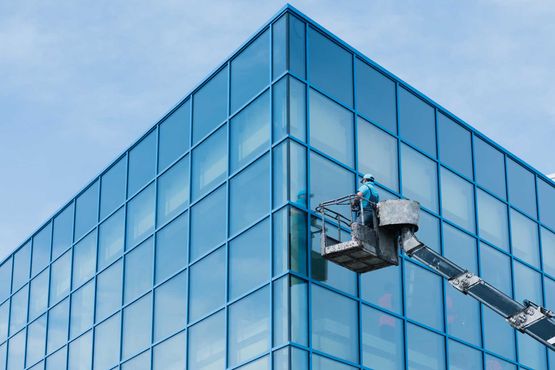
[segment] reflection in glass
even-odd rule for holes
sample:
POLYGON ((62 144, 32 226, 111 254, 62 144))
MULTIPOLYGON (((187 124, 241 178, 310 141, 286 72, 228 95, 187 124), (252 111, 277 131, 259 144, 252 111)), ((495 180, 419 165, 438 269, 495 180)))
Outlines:
POLYGON ((4 263, 0 265, 0 302, 2 302, 10 295, 11 289, 12 262, 12 258, 8 258, 4 263))
POLYGON ((69 297, 56 306, 50 309, 48 320, 48 333, 47 352, 49 353, 58 348, 67 341, 69 325, 69 297))
POLYGON ((434 216, 426 212, 422 211, 420 213, 419 225, 419 229, 416 235, 417 235, 418 239, 424 243, 429 247, 440 254, 440 249, 439 220, 434 216))
POLYGON ((189 161, 187 156, 176 164, 159 178, 158 183, 157 216, 157 224, 162 225, 183 211, 189 203, 189 161))
POLYGON ((13 293, 20 288, 24 284, 28 281, 30 272, 31 256, 31 244, 32 243, 28 242, 14 254, 13 263, 12 291, 13 293))
POLYGON ((69 348, 69 353, 68 370, 91 370, 92 352, 92 331, 89 332, 81 336, 77 339, 70 343, 69 348))
POLYGON ((443 337, 414 325, 409 323, 407 326, 407 346, 408 366, 410 369, 427 370, 440 370, 445 369, 445 354, 444 341, 443 337))
POLYGON ((187 271, 181 273, 155 290, 154 315, 154 341, 158 341, 186 327, 187 299, 187 271))
POLYGON ((515 256, 536 267, 540 268, 539 242, 538 235, 538 225, 518 212, 512 209, 510 210, 511 230, 511 236, 512 252, 515 256))
POLYGON ((311 83, 325 91, 335 98, 350 106, 353 106, 352 54, 312 28, 309 28, 308 33, 309 46, 308 55, 308 75, 311 83))
POLYGON ((95 328, 94 349, 94 370, 100 370, 109 369, 119 363, 120 345, 120 327, 121 323, 119 313, 102 323, 95 328))
POLYGON ((51 305, 57 302, 62 298, 69 293, 70 287, 71 253, 71 249, 51 265, 51 270, 50 291, 50 305, 51 305))
POLYGON ((546 347, 531 337, 527 335, 517 332, 517 338, 519 358, 519 362, 535 370, 543 370, 547 369, 546 356, 546 347))
POLYGON ((475 137, 474 144, 474 151, 476 167, 475 170, 477 183, 503 199, 506 197, 505 180, 505 172, 504 157, 502 153, 488 144, 480 138, 475 137))
POLYGON ((469 369, 476 370, 482 370, 482 355, 480 351, 471 348, 449 339, 449 350, 448 352, 450 369, 455 370, 465 370, 469 369))
POLYGON ((489 241, 499 247, 505 250, 509 251, 508 234, 508 230, 507 209, 506 205, 481 190, 478 190, 477 195, 477 200, 479 227, 479 233, 482 238, 489 241))
POLYGON ((233 304, 229 309, 229 332, 228 353, 230 366, 234 366, 266 351, 270 348, 270 301, 269 297, 270 291, 269 287, 265 287, 233 304))
POLYGON ((225 179, 227 170, 227 142, 226 127, 222 127, 205 141, 193 150, 192 165, 192 193, 193 199, 196 199, 205 192, 225 179))
POLYGON ((120 260, 101 273, 97 277, 96 308, 96 322, 99 322, 110 315, 121 306, 122 294, 122 261, 120 260))
POLYGON ((45 268, 50 261, 51 246, 52 228, 52 223, 48 223, 48 225, 44 227, 33 237, 32 258, 32 272, 31 276, 34 276, 45 268))
POLYGON ((555 230, 555 207, 547 207, 541 205, 550 204, 555 204, 555 187, 542 180, 538 179, 537 184, 538 194, 539 212, 540 220, 545 224, 549 226, 555 230))
POLYGON ((127 162, 127 158, 123 157, 106 172, 101 176, 101 188, 100 211, 100 219, 102 220, 125 201, 126 197, 127 162))
POLYGON ((399 102, 399 125, 400 135, 406 140, 415 146, 431 155, 432 157, 436 157, 436 144, 435 121, 435 115, 434 108, 404 88, 400 88, 398 92, 399 102))
POLYGON ((8 328, 10 303, 11 302, 7 301, 2 304, 0 304, 0 343, 4 342, 7 339, 8 335, 8 328))
POLYGON ((233 234, 242 229, 269 212, 271 207, 270 186, 270 160, 269 155, 266 155, 250 165, 235 177, 231 179, 229 187, 230 197, 230 210, 229 221, 230 233, 233 234))
POLYGON ((180 370, 187 369, 186 364, 186 336, 183 332, 155 346, 153 350, 153 370, 180 370))
POLYGON ((152 311, 152 295, 148 294, 123 310, 122 355, 123 358, 128 358, 146 348, 150 345, 151 341, 152 311))
POLYGON ((514 272, 514 296, 515 300, 522 302, 526 299, 543 306, 542 290, 541 275, 537 272, 516 261, 513 262, 514 272))
POLYGON ((358 118, 358 151, 359 171, 366 173, 372 173, 378 182, 385 185, 394 190, 398 191, 398 174, 397 139, 396 139, 363 119, 358 118))
POLYGON ((270 235, 270 223, 268 218, 229 242, 229 289, 230 299, 233 299, 244 294, 250 290, 260 285, 265 281, 269 279, 271 270, 270 261, 270 241, 268 236, 270 235))
POLYGON ((442 208, 443 216, 461 226, 472 232, 475 230, 474 207, 474 190, 472 185, 458 176, 447 170, 441 167, 441 190, 442 208))
POLYGON ((128 182, 128 197, 134 194, 154 177, 156 169, 156 142, 157 136, 156 130, 153 130, 149 135, 142 139, 140 143, 130 150, 129 155, 128 182))
POLYGON ((358 361, 358 343, 357 306, 356 302, 325 289, 317 286, 312 286, 312 345, 314 349, 328 353, 339 358, 354 362, 358 361))
POLYGON ((440 112, 438 115, 438 127, 439 153, 441 162, 447 165, 453 169, 460 172, 465 176, 472 179, 472 163, 471 136, 470 132, 457 123, 440 112))
POLYGON ((225 358, 226 352, 225 315, 224 310, 210 317, 195 325, 189 329, 189 347, 188 370, 224 370, 226 361, 225 358))
POLYGON ((151 365, 151 357, 150 350, 148 350, 126 362, 122 364, 121 369, 124 370, 152 370, 151 365))
POLYGON ((67 348, 66 346, 64 347, 53 354, 46 359, 46 370, 55 370, 64 369, 66 368, 67 360, 67 348))
POLYGON ((79 243, 74 246, 73 267, 73 288, 78 287, 94 275, 96 268, 97 232, 96 234, 96 229, 79 242, 79 243))
POLYGON ((242 106, 251 98, 263 89, 270 81, 270 32, 266 31, 259 36, 236 57, 231 62, 231 111, 234 112, 242 106))
POLYGON ((409 262, 405 264, 406 313, 408 317, 439 330, 443 330, 442 279, 437 275, 409 262))
POLYGON ((298 343, 302 345, 308 345, 308 320, 307 316, 308 308, 308 286, 306 281, 293 277, 283 277, 274 282, 273 295, 273 326, 274 324, 273 337, 274 345, 282 344, 290 341, 298 343))
POLYGON ((488 350, 496 353, 511 360, 515 360, 515 330, 510 327, 504 319, 495 312, 485 307, 483 309, 483 329, 484 347, 488 350))
POLYGON ((159 283, 184 267, 187 263, 188 243, 188 221, 187 214, 183 214, 166 226, 162 230, 157 233, 156 240, 156 282, 159 283))
POLYGON ((555 234, 542 227, 541 230, 541 237, 543 257, 543 267, 545 271, 555 277, 555 234))
POLYGON ((492 369, 499 370, 516 370, 517 368, 516 366, 508 362, 502 360, 496 357, 486 354, 485 357, 486 370, 492 369))
POLYGON ((159 171, 164 169, 189 149, 189 139, 191 114, 191 100, 189 99, 184 103, 159 125, 159 142, 158 165, 159 171))
POLYGON ((270 96, 269 92, 265 92, 240 112, 231 120, 230 127, 230 155, 231 171, 234 171, 242 167, 269 148, 270 140, 270 96))
POLYGON ((534 174, 510 159, 507 159, 507 170, 508 192, 508 198, 512 205, 525 212, 533 218, 537 218, 536 197, 536 183, 534 174))
POLYGON ((58 257, 59 255, 70 247, 73 241, 73 227, 74 211, 73 202, 61 212, 55 217, 54 222, 53 231, 52 254, 52 259, 58 257))
POLYGON ((308 370, 308 353, 302 350, 295 347, 285 347, 273 353, 273 370, 308 370))
POLYGON ((7 370, 19 370, 24 369, 25 353, 25 329, 16 335, 11 338, 8 342, 8 347, 7 364, 8 362, 7 370))
POLYGON ((221 187, 192 207, 191 216, 191 259, 195 260, 223 242, 226 237, 226 225, 227 221, 226 216, 226 187, 221 187))
POLYGON ((273 91, 272 95, 273 103, 273 139, 275 143, 289 133, 305 142, 306 138, 306 88, 305 84, 291 77, 286 76, 277 83, 273 85, 273 91))
POLYGON ((147 236, 154 230, 155 209, 155 188, 153 183, 147 188, 145 189, 138 195, 128 203, 127 211, 126 244, 126 249, 129 249, 133 247, 147 236))
MULTIPOLYGON (((29 310, 29 319, 32 320, 41 314, 45 311, 48 305, 48 294, 49 272, 47 269, 40 274, 32 280, 30 287, 29 310)), ((0 329, 0 343, 2 339, 2 332, 0 329)), ((1 323, 2 319, 0 313, 0 326, 2 325, 1 323)))
POLYGON ((124 304, 129 303, 147 291, 152 288, 153 274, 153 238, 149 238, 125 256, 124 299, 124 304))
POLYGON ((201 87, 201 89, 194 94, 193 101, 193 144, 196 143, 214 129, 227 118, 227 92, 228 70, 226 66, 201 87))
POLYGON ((98 222, 99 188, 99 181, 97 181, 81 194, 76 200, 75 223, 75 233, 74 237, 76 241, 79 239, 87 232, 98 222))
POLYGON ((325 357, 314 354, 312 356, 312 369, 315 370, 355 370, 356 368, 345 364, 334 361, 325 357))
POLYGON ((75 292, 71 296, 71 304, 70 327, 70 339, 76 338, 80 334, 82 333, 91 326, 92 326, 94 313, 94 280, 93 280, 75 292))
POLYGON ((35 364, 38 360, 42 359, 45 353, 46 343, 46 314, 40 318, 29 325, 27 332, 27 345, 26 362, 28 365, 35 364))
POLYGON ((361 274, 361 298, 369 302, 380 306, 386 309, 400 314, 401 312, 402 299, 401 282, 401 268, 383 268, 365 274, 361 274))
POLYGON ((98 263, 98 270, 100 270, 108 265, 121 255, 123 250, 124 244, 125 218, 124 207, 111 216, 108 220, 101 224, 99 230, 99 240, 98 263))
POLYGON ((419 201, 424 207, 437 212, 438 208, 437 173, 437 165, 431 160, 414 150, 403 144, 401 148, 402 164, 402 188, 405 197, 419 201))
POLYGON ((190 288, 189 311, 189 322, 193 322, 224 304, 225 302, 226 279, 225 272, 225 266, 226 260, 225 249, 223 247, 216 251, 190 267, 190 288))
POLYGON ((310 141, 313 146, 325 153, 349 166, 354 167, 354 136, 353 115, 351 112, 314 90, 310 90, 310 111, 309 115, 310 125, 310 141))
POLYGON ((402 321, 392 316, 363 305, 361 318, 362 322, 362 348, 363 364, 368 367, 385 370, 401 369, 404 365, 403 336, 403 325, 402 321))

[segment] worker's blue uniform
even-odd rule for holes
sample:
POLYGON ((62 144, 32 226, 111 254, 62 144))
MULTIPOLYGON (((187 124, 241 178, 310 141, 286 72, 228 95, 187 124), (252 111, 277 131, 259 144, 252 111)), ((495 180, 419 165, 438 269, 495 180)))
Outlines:
MULTIPOLYGON (((374 182, 365 182, 359 187, 358 192, 362 193, 363 200, 361 199, 364 217, 364 224, 368 226, 373 227, 373 207, 368 202, 377 203, 379 200, 379 195, 373 183, 374 182)), ((362 223, 360 208, 356 211, 357 217, 356 222, 362 223)))

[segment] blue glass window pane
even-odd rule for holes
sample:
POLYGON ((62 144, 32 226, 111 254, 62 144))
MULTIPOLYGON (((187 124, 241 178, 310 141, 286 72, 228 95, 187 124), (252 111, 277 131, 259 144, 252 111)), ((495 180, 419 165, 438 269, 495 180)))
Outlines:
MULTIPOLYGON (((312 217, 311 234, 312 238, 311 249, 311 275, 313 279, 323 282, 333 287, 341 290, 352 295, 356 295, 356 286, 357 274, 339 265, 326 260, 321 255, 320 243, 321 233, 321 225, 320 220, 312 217)), ((326 223, 326 228, 328 235, 338 238, 338 232, 336 227, 326 223)), ((342 232, 341 237, 341 241, 346 241, 350 239, 349 232, 342 232)))
POLYGON ((153 354, 153 370, 182 370, 187 369, 186 364, 186 336, 184 332, 175 336, 154 347, 153 354))
POLYGON ((473 178, 472 163, 472 151, 471 136, 470 132, 457 123, 441 113, 438 113, 438 129, 439 153, 441 162, 458 171, 463 175, 471 179, 473 178))
POLYGON ((189 310, 189 322, 193 322, 205 315, 211 312, 225 303, 226 279, 225 272, 226 256, 224 247, 223 247, 193 265, 190 269, 190 287, 189 310))
POLYGON ((542 290, 541 275, 537 272, 529 268, 518 262, 514 261, 514 277, 515 281, 514 286, 514 294, 515 300, 522 302, 527 299, 540 305, 543 305, 542 290))
POLYGON ((553 229, 555 229, 555 207, 545 206, 551 204, 555 204, 555 187, 542 180, 538 179, 537 184, 538 190, 538 194, 539 212, 540 220, 545 224, 549 226, 553 229))
POLYGON ((274 346, 291 341, 307 346, 308 342, 308 321, 307 317, 308 301, 308 284, 303 280, 293 277, 285 276, 274 282, 273 293, 273 340, 274 346))
POLYGON ((271 345, 270 340, 270 291, 269 287, 265 287, 233 304, 229 309, 229 332, 228 334, 229 338, 228 347, 229 365, 233 366, 259 355, 269 350, 271 345))
POLYGON ((147 188, 145 189, 128 203, 127 212, 127 221, 126 232, 127 236, 126 241, 126 249, 130 249, 143 240, 150 234, 153 232, 155 219, 155 199, 156 197, 154 184, 152 184, 147 188))
POLYGON ((50 310, 48 320, 48 333, 47 352, 52 354, 52 351, 58 349, 62 345, 66 343, 68 337, 69 321, 69 298, 68 298, 50 310))
POLYGON ((502 153, 495 149, 484 141, 476 137, 474 141, 474 151, 476 167, 476 180, 478 184, 502 198, 505 199, 506 195, 505 182, 505 172, 504 157, 502 153))
POLYGON ((92 355, 92 330, 86 334, 80 337, 74 341, 69 345, 69 351, 68 370, 90 370, 92 366, 91 367, 92 355))
POLYGON ((334 158, 352 167, 354 166, 354 134, 353 115, 351 112, 314 90, 310 90, 310 112, 309 116, 310 124, 310 141, 313 146, 334 158))
POLYGON ((269 148, 270 140, 270 92, 266 92, 251 103, 232 119, 230 125, 230 142, 231 148, 230 153, 231 171, 234 171, 242 167, 269 148))
POLYGON ((230 242, 229 249, 229 271, 230 299, 233 299, 244 294, 254 288, 269 280, 271 272, 270 259, 270 223, 268 218, 230 242))
POLYGON ((161 171, 177 159, 181 155, 189 149, 191 112, 191 104, 189 99, 184 103, 159 125, 159 163, 158 167, 161 171))
POLYGON ((155 129, 138 144, 130 150, 129 155, 128 193, 128 197, 134 194, 154 177, 156 170, 156 141, 157 137, 155 129))
POLYGON ((12 335, 21 329, 27 322, 27 315, 28 293, 28 286, 26 286, 20 290, 12 296, 11 301, 10 329, 9 331, 10 335, 12 335))
POLYGON ((442 292, 442 282, 440 277, 412 263, 405 263, 406 315, 411 318, 439 330, 443 330, 443 315, 442 292))
POLYGON ((378 183, 383 184, 392 189, 398 192, 398 160, 397 139, 396 139, 363 119, 358 118, 358 159, 359 171, 373 174, 378 183))
POLYGON ((189 202, 189 158, 187 157, 181 160, 168 171, 161 176, 158 181, 158 201, 157 210, 158 214, 157 221, 157 225, 162 225, 183 211, 187 206, 189 202))
POLYGON ((226 237, 227 222, 226 215, 226 191, 225 187, 221 187, 203 200, 193 206, 191 213, 191 259, 195 260, 223 242, 226 237))
POLYGON ((511 235, 512 253, 517 257, 539 268, 540 266, 539 242, 538 229, 538 225, 518 212, 511 209, 510 213, 511 225, 511 235))
POLYGON ((476 231, 475 230, 474 189, 471 183, 464 180, 460 177, 441 167, 441 190, 442 208, 443 216, 448 219, 472 232, 476 231))
MULTIPOLYGON (((401 312, 402 299, 401 282, 401 268, 394 268, 388 269, 384 268, 363 274, 361 274, 361 298, 369 302, 380 306, 386 309, 400 314, 401 312)), ((385 318, 384 323, 392 320, 386 319, 385 318)))
POLYGON ((100 270, 108 265, 121 255, 123 251, 124 243, 125 219, 124 207, 114 214, 106 221, 100 225, 99 232, 98 270, 100 270))
POLYGON ((73 267, 73 288, 76 288, 93 276, 95 272, 96 268, 97 234, 96 229, 74 246, 73 267))
MULTIPOLYGON (((40 274, 32 280, 30 287, 29 310, 29 319, 32 320, 37 317, 41 314, 47 309, 48 305, 48 294, 49 274, 49 270, 45 270, 40 274)), ((0 342, 2 337, 0 330, 0 342)))
POLYGON ((154 341, 158 341, 186 327, 187 299, 187 272, 183 272, 178 275, 155 290, 154 315, 154 341))
MULTIPOLYGON (((310 203, 310 208, 315 209, 321 202, 340 197, 354 192, 354 176, 352 173, 314 153, 310 153, 310 164, 311 168, 310 177, 311 182, 310 203), (325 175, 325 181, 321 178, 325 175)), ((344 216, 349 217, 349 210, 345 210, 344 216)), ((344 211, 339 209, 337 211, 344 211)))
POLYGON ((487 308, 483 308, 483 325, 484 347, 489 350, 502 356, 514 360, 515 358, 515 344, 514 331, 500 315, 487 308))
MULTIPOLYGON (((285 203, 289 199, 288 178, 289 148, 288 141, 281 143, 273 149, 273 158, 272 156, 273 164, 273 179, 274 183, 273 190, 273 206, 274 208, 285 203)), ((303 207, 307 207, 305 203, 303 207)))
POLYGON ((146 348, 150 345, 151 341, 152 311, 152 295, 148 294, 123 310, 122 354, 122 358, 126 359, 146 348))
POLYGON ((125 201, 126 197, 127 164, 127 158, 123 157, 106 172, 101 178, 101 189, 100 212, 100 219, 102 220, 107 216, 125 201))
POLYGON ((229 190, 230 194, 230 218, 229 222, 230 226, 230 233, 233 234, 247 226, 270 211, 271 205, 270 179, 271 175, 270 170, 270 160, 269 155, 265 155, 236 176, 230 180, 229 190))
POLYGON ((402 164, 402 188, 404 194, 407 198, 417 200, 425 207, 437 212, 438 208, 437 173, 437 167, 436 163, 414 150, 403 144, 401 148, 402 164))
POLYGON ((96 308, 96 322, 99 322, 107 317, 117 310, 121 306, 122 298, 122 274, 123 264, 121 260, 120 260, 98 275, 97 279, 96 308))
POLYGON ((156 248, 156 283, 161 282, 186 266, 187 262, 188 246, 188 219, 186 213, 172 222, 157 233, 156 248))
POLYGON ((97 326, 95 330, 94 347, 94 370, 103 370, 111 368, 119 363, 121 324, 120 315, 119 313, 97 326))
POLYGON ((227 142, 226 127, 223 127, 215 133, 199 146, 193 150, 192 165, 192 193, 193 199, 196 199, 210 189, 224 180, 226 176, 228 163, 227 162, 227 142))
POLYGON ((306 149, 302 146, 292 141, 287 141, 274 148, 273 157, 273 168, 274 184, 273 188, 274 192, 273 197, 274 207, 281 205, 289 199, 295 202, 299 207, 303 208, 307 207, 306 167, 306 149))
POLYGON ((128 303, 140 296, 148 290, 152 288, 153 274, 153 238, 149 238, 125 256, 124 299, 124 304, 128 303))
POLYGON ((420 149, 435 157, 436 153, 435 115, 434 108, 404 88, 400 88, 398 93, 399 97, 399 127, 402 138, 420 149))
POLYGON ((7 356, 7 344, 5 343, 1 345, 0 346, 0 367, 1 369, 5 369, 6 368, 7 356))
POLYGON ((12 258, 8 258, 4 263, 0 265, 0 302, 3 302, 10 295, 11 289, 11 284, 12 278, 11 280, 12 270, 12 258))
POLYGON ((50 261, 51 248, 52 226, 51 228, 52 223, 50 223, 39 231, 33 238, 32 268, 32 276, 34 276, 43 270, 47 265, 50 261))
POLYGON ((537 218, 535 176, 529 171, 512 160, 507 158, 507 170, 508 192, 508 197, 511 204, 521 210, 525 212, 533 218, 537 218))
POLYGON ((94 317, 94 281, 92 281, 87 284, 72 294, 71 299, 70 333, 70 338, 74 338, 92 326, 94 317))
POLYGON ((418 239, 424 243, 429 247, 439 253, 440 253, 440 249, 439 220, 434 216, 426 212, 420 212, 419 229, 417 233, 418 239))
POLYGON ((295 347, 285 347, 273 353, 273 370, 308 370, 308 353, 302 350, 295 347))
POLYGON ((238 370, 269 370, 270 368, 270 356, 266 356, 264 357, 240 367, 236 369, 238 370))
POLYGON ((544 228, 541 228, 541 237, 543 257, 543 267, 545 271, 555 277, 555 234, 551 232, 544 228))
POLYGON ((64 347, 46 359, 46 370, 55 370, 66 369, 67 359, 67 347, 64 347))
POLYGON ((13 263, 12 291, 12 292, 18 290, 22 286, 29 280, 31 260, 31 244, 32 243, 28 242, 14 254, 13 263))
POLYGON ((231 111, 233 112, 238 109, 270 83, 270 32, 266 31, 255 40, 235 58, 231 62, 231 111))
POLYGON ((510 258, 502 253, 480 242, 480 250, 481 272, 482 278, 511 297, 512 296, 511 277, 510 258))
POLYGON ((319 356, 313 353, 312 358, 312 369, 315 370, 353 370, 357 369, 357 368, 341 363, 332 360, 325 357, 319 356))
POLYGON ((76 199, 75 224, 75 231, 74 240, 78 240, 98 222, 99 192, 99 181, 97 181, 92 185, 76 199))
POLYGON ((396 102, 395 83, 376 70, 357 58, 355 61, 356 77, 356 100, 357 110, 368 119, 372 122, 379 125, 392 132, 397 133, 396 116, 396 102))
MULTIPOLYGON (((446 293, 446 306, 447 328, 450 334, 472 343, 476 345, 480 345, 480 312, 479 303, 472 298, 461 294, 457 290, 447 287, 445 291, 446 293)), ((443 234, 444 240, 444 255, 452 261, 474 273, 478 273, 476 241, 475 239, 449 225, 444 224, 443 234)))
POLYGON ((304 141, 306 140, 306 85, 296 79, 286 76, 273 85, 273 108, 272 112, 273 118, 273 137, 274 143, 278 141, 288 133, 304 141))
POLYGON ((342 359, 354 362, 358 361, 358 333, 357 314, 358 308, 356 302, 325 289, 317 286, 312 286, 312 345, 314 349, 325 352, 342 359))
POLYGON ((272 86, 272 121, 273 143, 277 142, 288 134, 288 103, 287 99, 288 95, 288 89, 289 81, 287 76, 282 78, 272 86))
POLYGON ((516 366, 512 364, 499 359, 496 357, 491 356, 487 354, 484 356, 486 357, 485 361, 486 367, 487 370, 491 369, 500 370, 516 370, 516 366))
POLYGON ((289 70, 294 74, 304 79, 305 78, 306 60, 306 24, 294 16, 290 16, 289 21, 289 70))
POLYGON ((527 335, 517 332, 517 338, 519 358, 519 362, 535 370, 543 370, 547 369, 546 351, 546 347, 531 337, 527 335))
POLYGON ((8 343, 7 369, 8 370, 19 370, 24 369, 25 353, 25 329, 19 333, 11 338, 8 343))
POLYGON ((476 370, 482 370, 482 355, 480 351, 471 348, 461 344, 455 341, 449 340, 449 364, 451 370, 465 370, 469 369, 476 370))
POLYGON ((493 197, 478 189, 477 196, 477 202, 479 226, 479 233, 482 238, 507 251, 509 250, 507 209, 506 205, 493 197))
POLYGON ((298 272, 304 275, 307 275, 307 222, 306 213, 291 207, 292 208, 285 208, 274 214, 273 237, 274 261, 274 276, 290 267, 294 271, 298 272))
POLYGON ((228 70, 226 66, 220 71, 195 93, 193 100, 193 143, 196 143, 215 128, 227 118, 227 92, 228 70))
POLYGON ((407 324, 407 346, 408 366, 410 369, 427 370, 438 370, 445 369, 445 350, 443 337, 412 324, 407 324))
POLYGON ((26 361, 27 365, 31 365, 35 363, 44 357, 45 353, 46 343, 46 314, 44 316, 30 324, 27 331, 27 346, 26 361))
POLYGON ((363 365, 373 368, 382 370, 391 370, 404 368, 403 322, 394 317, 363 305, 361 314, 362 316, 362 349, 363 365))
POLYGON ((274 79, 283 73, 288 69, 287 50, 287 37, 288 39, 287 31, 289 14, 286 14, 272 24, 272 75, 274 79))
POLYGON ((71 274, 70 275, 71 267, 71 249, 51 265, 51 270, 50 293, 50 305, 58 302, 62 298, 66 296, 69 292, 70 288, 71 274))
POLYGON ((188 370, 221 370, 225 369, 226 339, 226 334, 225 315, 223 311, 222 311, 210 317, 195 325, 189 329, 189 347, 188 370))
POLYGON ((150 351, 146 351, 121 365, 121 370, 152 370, 151 365, 151 356, 150 351))
POLYGON ((7 339, 8 335, 8 329, 9 315, 10 303, 11 302, 7 301, 0 305, 0 343, 4 342, 7 339))
POLYGON ((353 83, 352 54, 335 43, 314 29, 309 28, 308 35, 309 44, 308 69, 309 78, 312 84, 328 93, 335 98, 350 106, 353 106, 353 83))
POLYGON ((73 203, 67 207, 54 219, 53 230, 52 257, 52 259, 56 258, 63 252, 67 250, 71 245, 73 241, 73 228, 74 208, 73 203))

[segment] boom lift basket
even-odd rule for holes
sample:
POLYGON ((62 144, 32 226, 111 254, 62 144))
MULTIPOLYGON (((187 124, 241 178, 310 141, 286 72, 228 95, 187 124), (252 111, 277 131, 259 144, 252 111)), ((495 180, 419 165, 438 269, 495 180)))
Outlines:
MULTIPOLYGON (((352 211, 350 219, 333 208, 337 206, 351 206, 356 200, 356 195, 350 195, 322 203, 315 210, 321 214, 321 253, 324 258, 353 271, 361 273, 376 270, 381 268, 399 264, 398 231, 405 224, 417 230, 418 218, 418 203, 416 203, 416 212, 402 212, 399 217, 399 211, 413 210, 408 203, 404 203, 409 201, 398 200, 381 202, 377 204, 369 203, 372 208, 373 227, 365 226, 363 218, 362 223, 355 222, 352 211), (326 221, 336 223, 338 227, 338 235, 336 239, 328 234, 325 225, 326 221), (351 241, 341 242, 341 226, 351 227, 351 241), (393 202, 383 206, 388 202, 393 202), (381 212, 384 216, 380 217, 381 212)), ((361 209, 361 217, 364 217, 363 209, 361 209)))

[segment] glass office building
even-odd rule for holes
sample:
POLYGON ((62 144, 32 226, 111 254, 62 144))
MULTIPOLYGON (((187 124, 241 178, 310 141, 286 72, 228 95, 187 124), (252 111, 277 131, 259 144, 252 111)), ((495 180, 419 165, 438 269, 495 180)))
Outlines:
POLYGON ((514 331, 498 316, 457 291, 421 265, 403 256, 400 265, 360 275, 324 261, 319 254, 320 229, 314 209, 319 202, 354 192, 361 174, 371 172, 376 177, 382 199, 404 197, 418 200, 422 206, 420 238, 439 252, 474 271, 511 296, 555 307, 555 188, 553 182, 343 42, 288 5, 159 122, 0 264, 0 369, 228 370, 479 369, 554 369, 555 355, 533 340, 514 331))

